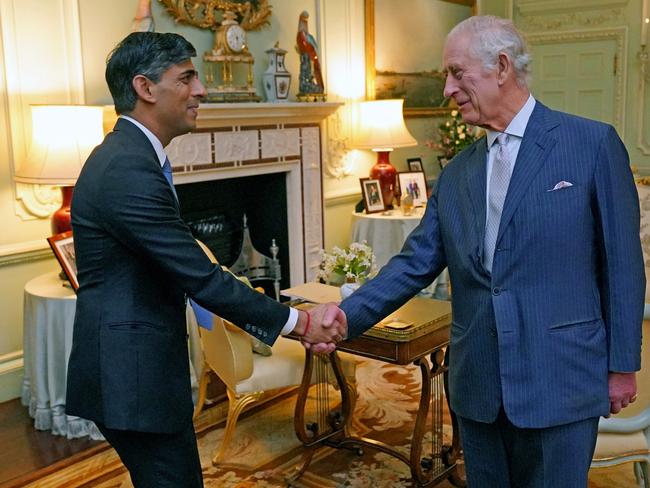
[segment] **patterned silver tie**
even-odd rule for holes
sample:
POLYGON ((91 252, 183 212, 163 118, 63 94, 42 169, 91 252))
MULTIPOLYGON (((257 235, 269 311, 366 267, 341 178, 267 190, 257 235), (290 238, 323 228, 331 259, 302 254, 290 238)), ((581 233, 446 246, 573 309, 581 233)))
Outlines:
POLYGON ((497 138, 494 144, 496 144, 496 156, 493 163, 489 186, 489 192, 484 244, 483 263, 485 268, 491 272, 492 268, 495 246, 504 203, 510 180, 512 169, 510 158, 507 147, 509 136, 503 132, 497 138))

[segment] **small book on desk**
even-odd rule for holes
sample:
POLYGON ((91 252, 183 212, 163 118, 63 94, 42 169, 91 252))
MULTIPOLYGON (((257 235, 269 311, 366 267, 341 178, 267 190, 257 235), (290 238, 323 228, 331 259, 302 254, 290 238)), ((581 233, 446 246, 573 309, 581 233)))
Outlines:
MULTIPOLYGON (((402 340, 407 341, 442 327, 450 326, 451 320, 451 302, 421 297, 414 297, 401 307, 365 333, 377 337, 384 337, 399 341, 402 340)), ((340 302, 339 287, 314 282, 310 282, 281 291, 283 295, 301 299, 311 303, 340 302)), ((297 305, 298 309, 302 305, 297 305)))

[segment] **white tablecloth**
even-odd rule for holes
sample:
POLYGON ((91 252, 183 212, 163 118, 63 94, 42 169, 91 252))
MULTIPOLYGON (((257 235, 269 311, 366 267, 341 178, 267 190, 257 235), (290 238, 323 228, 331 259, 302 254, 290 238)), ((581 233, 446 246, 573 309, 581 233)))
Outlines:
POLYGON ((72 334, 76 303, 76 294, 58 276, 58 272, 52 272, 34 278, 25 285, 24 296, 24 377, 22 391, 22 403, 29 408, 29 414, 34 420, 34 427, 39 430, 50 430, 53 434, 74 438, 88 436, 97 440, 103 440, 101 433, 92 422, 65 414, 66 378, 67 365, 72 343, 72 334))
MULTIPOLYGON (((352 233, 351 238, 352 242, 361 242, 365 240, 373 249, 376 259, 377 267, 381 268, 395 255, 399 253, 408 235, 417 227, 424 213, 424 208, 415 208, 412 215, 405 216, 399 207, 385 214, 379 213, 368 214, 354 212, 352 220, 352 233)), ((423 293, 441 299, 448 299, 448 279, 446 269, 423 293)))
MULTIPOLYGON (((103 441, 103 437, 93 422, 77 417, 66 415, 65 410, 67 365, 71 349, 73 328, 76 304, 76 295, 72 289, 64 285, 57 272, 52 272, 34 278, 25 285, 24 296, 24 376, 22 390, 22 404, 28 408, 37 430, 50 430, 53 434, 74 438, 88 436, 92 439, 103 441)), ((190 323, 189 338, 191 377, 193 392, 197 391, 197 384, 195 370, 201 368, 202 356, 198 331, 195 323, 190 323)))

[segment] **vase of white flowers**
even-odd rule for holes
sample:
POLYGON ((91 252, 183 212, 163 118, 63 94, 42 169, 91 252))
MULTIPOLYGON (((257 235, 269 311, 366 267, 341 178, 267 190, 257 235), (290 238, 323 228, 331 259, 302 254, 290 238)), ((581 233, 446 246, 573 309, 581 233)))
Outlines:
POLYGON ((356 242, 352 243, 347 248, 333 247, 331 254, 321 250, 322 259, 317 278, 331 284, 341 285, 341 292, 342 298, 345 298, 375 273, 376 268, 375 261, 375 257, 371 247, 367 245, 366 241, 360 243, 356 242))
POLYGON ((464 122, 458 110, 452 110, 449 119, 439 124, 438 127, 436 140, 429 140, 425 142, 427 146, 439 152, 438 159, 441 169, 457 154, 477 140, 484 134, 475 127, 471 126, 464 122))

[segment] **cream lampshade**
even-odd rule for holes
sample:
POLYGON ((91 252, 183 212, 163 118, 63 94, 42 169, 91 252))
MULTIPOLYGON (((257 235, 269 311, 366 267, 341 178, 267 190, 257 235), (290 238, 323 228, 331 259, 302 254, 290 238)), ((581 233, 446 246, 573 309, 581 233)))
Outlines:
POLYGON ((63 199, 61 208, 52 214, 52 232, 56 234, 70 230, 70 205, 74 186, 82 167, 93 148, 101 142, 103 137, 103 106, 63 105, 32 105, 32 141, 27 157, 14 175, 14 181, 22 183, 61 186, 63 199))
POLYGON ((417 141, 410 133, 406 127, 403 116, 403 99, 395 99, 393 100, 377 100, 360 103, 360 117, 359 128, 354 146, 360 149, 369 149, 378 153, 377 162, 370 170, 370 177, 379 180, 384 201, 391 209, 396 187, 396 171, 389 161, 389 154, 392 149, 417 145, 417 141))

